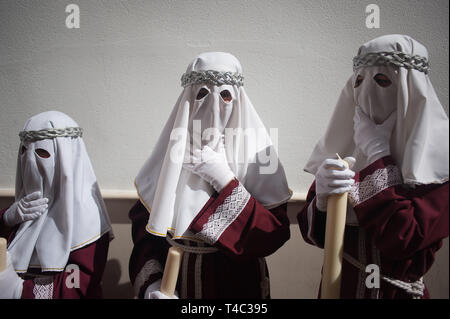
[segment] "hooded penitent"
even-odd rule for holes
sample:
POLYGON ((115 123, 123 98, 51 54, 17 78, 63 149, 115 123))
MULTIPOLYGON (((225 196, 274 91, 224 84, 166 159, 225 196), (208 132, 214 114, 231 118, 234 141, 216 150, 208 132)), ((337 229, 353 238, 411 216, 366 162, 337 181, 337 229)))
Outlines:
POLYGON ((357 55, 354 59, 354 73, 348 81, 341 94, 325 134, 318 143, 305 167, 305 171, 315 174, 322 161, 327 158, 334 158, 337 152, 342 156, 353 156, 357 159, 353 170, 358 171, 370 164, 354 142, 353 118, 356 106, 360 106, 364 113, 370 117, 375 123, 379 124, 386 120, 392 112, 397 111, 395 124, 390 143, 391 154, 400 170, 405 184, 414 185, 448 182, 449 153, 448 149, 449 135, 448 118, 434 90, 429 77, 428 53, 425 47, 410 37, 403 35, 387 35, 375 39, 361 46, 357 55), (393 83, 386 82, 386 77, 393 83))
POLYGON ((39 218, 22 223, 8 248, 13 260, 13 266, 17 272, 25 272, 30 268, 39 268, 43 271, 62 271, 66 266, 70 253, 95 241, 109 231, 112 239, 110 222, 96 179, 95 175, 82 138, 82 129, 68 116, 58 111, 50 111, 36 115, 29 119, 20 135, 21 141, 18 157, 16 179, 16 201, 36 191, 40 191, 43 197, 48 198, 48 208, 39 218))
POLYGON ((183 167, 183 161, 189 161, 193 151, 207 145, 217 150, 218 139, 223 138, 228 163, 235 176, 256 199, 268 209, 286 202, 291 196, 283 169, 267 131, 244 90, 242 69, 238 60, 231 54, 219 52, 202 53, 189 65, 181 80, 184 88, 180 95, 153 151, 136 178, 135 183, 141 201, 150 213, 147 228, 150 233, 164 237, 169 230, 175 237, 192 237, 187 228, 214 192, 213 188, 201 178, 183 167))

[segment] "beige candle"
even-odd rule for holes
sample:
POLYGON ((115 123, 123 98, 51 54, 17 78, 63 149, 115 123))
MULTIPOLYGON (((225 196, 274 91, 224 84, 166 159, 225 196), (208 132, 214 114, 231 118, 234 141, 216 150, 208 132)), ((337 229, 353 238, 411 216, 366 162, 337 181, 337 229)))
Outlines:
POLYGON ((174 295, 180 267, 182 261, 183 251, 182 249, 175 247, 168 248, 169 249, 162 280, 161 287, 160 291, 164 294, 172 298, 174 295))
MULTIPOLYGON (((343 247, 348 193, 343 194, 333 195, 328 198, 327 205, 327 215, 325 241, 323 271, 321 291, 321 299, 339 299, 340 295, 342 268, 343 247)), ((348 163, 344 161, 337 155, 339 159, 343 161, 346 167, 348 168, 348 163)))
POLYGON ((7 252, 7 242, 5 238, 0 238, 0 272, 4 271, 6 269, 7 261, 6 250, 7 252))

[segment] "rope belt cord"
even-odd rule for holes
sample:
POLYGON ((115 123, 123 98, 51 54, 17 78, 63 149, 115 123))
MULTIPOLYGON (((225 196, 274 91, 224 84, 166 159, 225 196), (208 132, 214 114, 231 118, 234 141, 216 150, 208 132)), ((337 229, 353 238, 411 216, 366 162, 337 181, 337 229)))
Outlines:
POLYGON ((205 254, 214 253, 218 251, 218 248, 214 247, 208 247, 190 246, 184 245, 178 242, 177 242, 168 236, 166 236, 166 239, 168 243, 172 246, 182 249, 184 252, 198 254, 205 254))
POLYGON ((51 275, 36 274, 27 272, 25 273, 19 274, 21 278, 25 280, 32 279, 32 280, 37 279, 46 279, 53 278, 53 276, 51 275))
MULTIPOLYGON (((423 276, 418 280, 414 282, 405 282, 398 279, 394 279, 380 274, 380 278, 385 281, 396 287, 404 290, 408 294, 413 296, 413 299, 420 299, 424 294, 425 286, 423 280, 423 276)), ((361 263, 357 260, 348 254, 344 253, 343 258, 355 267, 365 271, 366 267, 361 263)))
POLYGON ((424 294, 425 286, 423 281, 423 277, 422 277, 418 280, 415 282, 410 283, 404 282, 400 280, 394 279, 384 276, 381 275, 381 278, 387 282, 395 286, 404 290, 409 294, 413 296, 414 299, 420 299, 424 294))
POLYGON ((69 137, 73 138, 82 137, 83 132, 82 128, 78 127, 69 127, 61 129, 55 128, 44 129, 36 131, 20 131, 19 135, 21 142, 35 142, 41 140, 48 139, 52 139, 58 137, 69 137))
POLYGON ((412 56, 403 52, 397 51, 384 51, 382 52, 374 52, 363 55, 357 56, 353 58, 353 70, 355 71, 360 68, 365 67, 384 65, 391 65, 399 67, 403 67, 407 69, 414 69, 424 73, 428 74, 430 68, 427 58, 417 55, 412 56))
MULTIPOLYGON (((201 299, 202 295, 202 284, 201 280, 202 260, 202 255, 212 253, 219 251, 218 248, 209 246, 207 247, 191 246, 187 246, 179 243, 174 240, 168 235, 166 238, 167 242, 172 246, 178 247, 184 251, 182 271, 182 275, 184 279, 182 282, 182 296, 185 297, 187 296, 187 289, 186 282, 188 267, 187 262, 188 254, 191 253, 198 254, 198 255, 195 261, 195 295, 196 299, 201 299)), ((259 258, 258 260, 260 264, 261 280, 260 286, 261 290, 261 294, 263 298, 267 298, 270 292, 270 283, 268 275, 266 272, 264 258, 259 258)))
POLYGON ((190 246, 184 245, 176 241, 171 238, 170 233, 166 237, 167 242, 172 246, 179 248, 183 250, 182 271, 181 290, 181 294, 182 298, 187 298, 187 286, 188 266, 189 254, 192 253, 197 255, 195 259, 194 274, 194 290, 196 299, 202 299, 202 280, 201 276, 202 272, 202 258, 204 254, 216 253, 219 249, 215 247, 190 246))
POLYGON ((183 74, 181 78, 181 83, 182 87, 186 87, 190 85, 199 84, 205 83, 218 86, 223 85, 235 85, 239 87, 244 85, 244 78, 242 74, 235 72, 221 72, 213 70, 209 70, 198 72, 194 71, 183 74))

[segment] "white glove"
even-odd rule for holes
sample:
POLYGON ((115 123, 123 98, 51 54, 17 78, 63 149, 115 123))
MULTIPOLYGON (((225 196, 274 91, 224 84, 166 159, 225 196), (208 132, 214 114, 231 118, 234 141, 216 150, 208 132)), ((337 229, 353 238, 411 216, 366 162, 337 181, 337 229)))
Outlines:
POLYGON ((206 145, 202 150, 194 150, 192 157, 191 163, 184 163, 184 167, 199 176, 211 185, 219 194, 223 188, 235 177, 228 164, 227 161, 225 150, 223 143, 219 143, 218 148, 218 152, 216 152, 210 147, 206 145))
POLYGON ((26 196, 12 205, 10 207, 4 214, 3 217, 4 221, 7 226, 12 227, 18 224, 29 220, 33 220, 41 216, 44 211, 48 208, 48 199, 42 197, 41 192, 37 191, 30 194, 26 196))
POLYGON ((20 299, 22 294, 23 285, 23 281, 17 274, 12 266, 11 255, 7 251, 7 266, 5 270, 0 273, 0 299, 20 299))
POLYGON ((146 290, 144 295, 144 299, 179 299, 176 292, 175 293, 173 297, 170 297, 164 294, 160 291, 161 283, 161 279, 160 279, 148 286, 146 290))
POLYGON ((325 212, 327 208, 327 200, 330 195, 341 194, 350 191, 351 187, 354 183, 354 179, 355 173, 350 169, 355 162, 355 158, 351 157, 348 157, 344 159, 349 165, 348 169, 341 160, 335 159, 327 159, 323 161, 316 174, 316 207, 321 211, 325 212))
POLYGON ((359 147, 363 153, 367 156, 369 164, 385 156, 390 155, 390 140, 393 129, 396 122, 396 112, 393 112, 382 124, 378 125, 371 120, 362 110, 358 105, 355 110, 354 123, 354 141, 357 147, 359 147))

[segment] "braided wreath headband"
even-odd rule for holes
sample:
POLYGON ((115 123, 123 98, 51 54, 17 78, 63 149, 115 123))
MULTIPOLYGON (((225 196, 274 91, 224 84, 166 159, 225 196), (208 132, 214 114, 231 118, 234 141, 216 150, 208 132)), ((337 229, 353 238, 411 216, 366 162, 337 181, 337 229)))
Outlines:
POLYGON ((399 67, 403 67, 407 69, 414 69, 419 71, 428 74, 429 70, 429 63, 427 58, 416 55, 413 56, 399 51, 393 51, 387 52, 388 51, 384 52, 369 53, 361 56, 357 56, 353 58, 353 70, 355 71, 360 68, 365 67, 384 65, 393 65, 399 67))
POLYGON ((221 72, 213 70, 208 70, 199 72, 194 71, 183 74, 181 78, 181 86, 186 87, 190 85, 200 84, 202 83, 219 86, 222 85, 235 85, 239 87, 244 85, 244 81, 243 83, 244 78, 242 74, 235 72, 221 72))
POLYGON ((73 138, 82 137, 82 128, 78 127, 69 127, 61 129, 54 128, 44 129, 36 131, 20 131, 19 135, 21 142, 33 142, 46 139, 52 139, 58 137, 69 137, 73 138))

